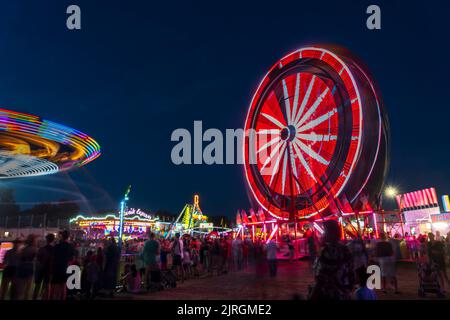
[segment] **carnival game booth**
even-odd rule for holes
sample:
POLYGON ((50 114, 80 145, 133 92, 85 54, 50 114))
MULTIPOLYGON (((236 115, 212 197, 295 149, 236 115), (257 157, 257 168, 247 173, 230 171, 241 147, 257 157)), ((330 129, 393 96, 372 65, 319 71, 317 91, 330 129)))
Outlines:
MULTIPOLYGON (((109 236, 117 237, 119 233, 120 217, 115 213, 95 216, 78 215, 70 220, 71 228, 76 237, 82 239, 88 239, 92 240, 97 239, 103 239, 109 236)), ((125 239, 144 238, 148 237, 148 232, 155 229, 156 224, 160 225, 159 219, 138 209, 131 208, 124 213, 124 226, 123 233, 125 239)))

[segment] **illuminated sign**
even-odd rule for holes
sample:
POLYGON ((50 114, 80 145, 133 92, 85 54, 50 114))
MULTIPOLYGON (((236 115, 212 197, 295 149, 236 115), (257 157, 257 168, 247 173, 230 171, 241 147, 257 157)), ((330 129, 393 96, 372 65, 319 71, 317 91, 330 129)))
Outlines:
POLYGON ((449 221, 450 221, 450 213, 441 213, 443 214, 431 215, 431 218, 432 222, 449 221))
POLYGON ((435 188, 429 188, 402 194, 396 196, 396 200, 398 205, 401 210, 414 210, 422 208, 439 207, 438 199, 435 188))
POLYGON ((136 215, 151 220, 154 218, 151 215, 146 213, 140 209, 137 209, 131 208, 127 210, 124 213, 125 216, 136 215))
POLYGON ((450 204, 449 197, 448 195, 444 195, 443 194, 442 199, 444 210, 444 212, 450 212, 450 204))
POLYGON ((213 223, 200 223, 199 227, 202 228, 206 229, 213 228, 213 223))

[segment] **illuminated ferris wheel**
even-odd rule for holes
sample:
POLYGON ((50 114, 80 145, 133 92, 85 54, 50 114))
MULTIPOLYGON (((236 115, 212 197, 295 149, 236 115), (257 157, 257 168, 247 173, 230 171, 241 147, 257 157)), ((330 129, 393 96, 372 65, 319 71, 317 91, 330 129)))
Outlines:
POLYGON ((334 202, 344 196, 351 203, 355 203, 361 195, 370 195, 370 200, 374 201, 381 188, 387 165, 386 153, 388 142, 387 125, 378 96, 372 82, 362 68, 347 56, 320 47, 308 47, 296 51, 279 60, 269 71, 261 82, 252 100, 245 123, 246 134, 244 144, 245 173, 250 190, 257 203, 274 216, 280 219, 308 219, 318 215, 333 213, 334 202))

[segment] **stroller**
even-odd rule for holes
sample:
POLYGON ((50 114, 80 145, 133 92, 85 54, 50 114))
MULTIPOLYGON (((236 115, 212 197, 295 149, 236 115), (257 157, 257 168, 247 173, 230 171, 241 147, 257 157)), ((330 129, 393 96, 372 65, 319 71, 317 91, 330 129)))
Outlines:
POLYGON ((161 284, 163 288, 175 288, 177 285, 176 280, 177 282, 177 278, 175 274, 172 270, 162 270, 161 273, 161 284))
POLYGON ((419 287, 418 293, 420 297, 425 297, 427 293, 435 293, 439 297, 444 297, 439 280, 439 269, 436 263, 432 262, 419 262, 418 265, 419 287))

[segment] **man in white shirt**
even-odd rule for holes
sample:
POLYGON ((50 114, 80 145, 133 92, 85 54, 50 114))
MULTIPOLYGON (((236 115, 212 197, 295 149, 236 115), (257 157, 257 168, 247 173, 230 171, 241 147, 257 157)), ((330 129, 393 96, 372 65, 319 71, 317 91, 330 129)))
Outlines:
POLYGON ((172 248, 171 248, 173 260, 172 263, 172 268, 176 270, 175 271, 179 279, 183 282, 184 280, 184 271, 182 265, 183 250, 184 250, 183 246, 183 242, 180 238, 180 235, 181 234, 177 233, 174 240, 172 244, 172 248))

